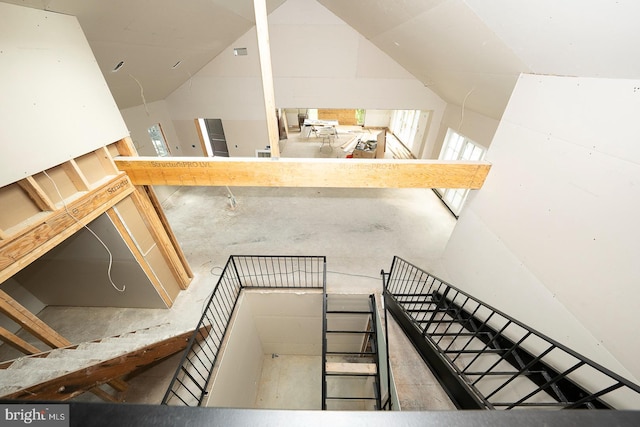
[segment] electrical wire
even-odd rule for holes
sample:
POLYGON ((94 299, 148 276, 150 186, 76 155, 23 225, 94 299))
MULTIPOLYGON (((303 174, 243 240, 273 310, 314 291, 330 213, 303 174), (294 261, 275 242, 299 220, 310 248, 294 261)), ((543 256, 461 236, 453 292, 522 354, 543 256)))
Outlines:
POLYGON ((144 94, 144 89, 142 85, 138 79, 134 76, 131 74, 129 74, 130 77, 135 80, 135 81, 138 85, 140 89, 140 93, 141 97, 147 116, 150 116, 150 114, 144 94))
POLYGON ((62 203, 67 214, 77 223, 82 226, 86 229, 100 242, 107 252, 109 256, 109 260, 107 272, 108 279, 111 284, 116 291, 120 292, 124 292, 126 288, 126 285, 123 285, 121 290, 114 282, 112 276, 113 255, 109 248, 99 236, 91 229, 85 224, 80 221, 70 212, 66 203, 57 185, 54 180, 50 177, 46 171, 43 171, 44 175, 50 180, 54 187, 62 203))
POLYGON ((460 122, 458 126, 458 131, 459 133, 462 126, 464 118, 465 110, 465 106, 467 99, 475 89, 475 87, 473 87, 466 95, 463 101, 461 108, 461 115, 460 122))

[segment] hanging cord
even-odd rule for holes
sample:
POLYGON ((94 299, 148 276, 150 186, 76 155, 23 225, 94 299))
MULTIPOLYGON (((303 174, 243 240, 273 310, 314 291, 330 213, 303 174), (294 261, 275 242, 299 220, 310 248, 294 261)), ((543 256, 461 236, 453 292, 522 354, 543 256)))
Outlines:
POLYGON ((86 229, 100 242, 107 252, 109 256, 109 260, 107 272, 108 279, 111 284, 116 291, 120 292, 124 292, 126 288, 124 284, 121 289, 117 287, 113 280, 111 272, 113 263, 113 256, 111 251, 100 237, 92 230, 85 224, 81 222, 70 212, 66 203, 57 185, 53 179, 48 175, 46 171, 43 171, 44 175, 50 180, 54 187, 59 197, 63 204, 65 210, 68 215, 77 223, 81 225, 86 229))

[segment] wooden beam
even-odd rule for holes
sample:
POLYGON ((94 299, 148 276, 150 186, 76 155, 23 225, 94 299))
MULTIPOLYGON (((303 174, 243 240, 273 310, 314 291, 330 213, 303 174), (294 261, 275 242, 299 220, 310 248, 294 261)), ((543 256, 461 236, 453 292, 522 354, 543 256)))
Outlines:
POLYGON ((198 118, 194 119, 194 122, 200 142, 201 148, 203 152, 203 157, 209 157, 207 150, 207 149, 202 131, 199 120, 198 118))
POLYGON ((47 252, 83 227, 83 225, 93 220, 134 191, 129 178, 121 172, 119 175, 92 190, 68 204, 66 209, 61 208, 43 217, 44 218, 5 240, 0 240, 0 284, 47 252))
POLYGON ((278 123, 276 113, 275 97, 273 83, 273 78, 267 15, 266 0, 254 0, 254 10, 256 22, 256 27, 259 57, 260 61, 263 91, 266 116, 267 127, 272 158, 280 158, 279 141, 279 134, 278 123))
POLYGON ((32 176, 28 177, 18 181, 18 185, 23 189, 42 211, 53 211, 57 210, 56 206, 32 176))
POLYGON ((13 333, 2 327, 0 327, 0 340, 12 347, 20 351, 25 354, 34 354, 39 353, 42 351, 24 340, 13 333))
POLYGON ((19 325, 24 329, 48 345, 54 348, 72 345, 70 341, 63 337, 15 300, 5 292, 0 290, 0 311, 19 325))
POLYGON ((119 232, 124 241, 138 263, 143 270, 165 304, 169 307, 173 304, 173 300, 155 274, 131 236, 124 223, 115 209, 111 208, 106 212, 114 225, 119 232))
MULTIPOLYGON (((193 330, 182 334, 147 346, 121 356, 110 359, 88 367, 1 397, 4 399, 27 400, 47 400, 64 401, 79 395, 95 387, 121 377, 141 367, 152 363, 185 349, 193 330)), ((206 337, 209 327, 203 327, 201 330, 206 337)))
POLYGON ((90 185, 88 181, 82 172, 77 163, 74 159, 69 160, 69 161, 62 164, 63 169, 78 191, 89 191, 90 185))
POLYGON ((164 225, 157 213, 146 192, 145 187, 139 185, 134 193, 132 193, 131 198, 152 236, 155 243, 165 259, 169 268, 179 284, 181 289, 187 289, 191 279, 188 273, 184 268, 182 261, 176 252, 173 243, 165 231, 164 225))
POLYGON ((461 188, 480 189, 492 165, 486 162, 447 162, 435 160, 348 159, 298 159, 282 158, 277 160, 258 158, 196 158, 118 157, 115 161, 119 169, 126 172, 135 185, 229 186, 284 187, 382 188, 461 188))

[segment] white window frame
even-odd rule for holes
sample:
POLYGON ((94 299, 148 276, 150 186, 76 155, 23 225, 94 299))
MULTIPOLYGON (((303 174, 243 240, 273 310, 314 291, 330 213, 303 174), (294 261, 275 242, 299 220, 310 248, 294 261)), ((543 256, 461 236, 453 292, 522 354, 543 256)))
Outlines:
MULTIPOLYGON (((461 134, 449 128, 447 132, 439 158, 440 160, 481 161, 485 159, 487 149, 461 134)), ((451 189, 437 188, 436 191, 454 215, 458 218, 469 193, 469 189, 451 189)))

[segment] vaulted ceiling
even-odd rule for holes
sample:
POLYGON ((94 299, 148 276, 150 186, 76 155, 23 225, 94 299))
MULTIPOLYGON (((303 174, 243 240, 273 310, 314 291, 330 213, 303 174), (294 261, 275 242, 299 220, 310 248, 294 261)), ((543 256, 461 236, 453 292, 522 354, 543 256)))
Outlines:
MULTIPOLYGON (((363 35, 449 103, 460 105, 494 118, 501 117, 519 73, 530 73, 611 78, 640 78, 640 27, 636 21, 640 14, 640 2, 635 0, 316 0, 363 35)), ((144 96, 148 102, 163 99, 254 25, 253 0, 2 0, 6 2, 77 16, 119 107, 125 108, 140 104, 140 88, 135 80, 144 80, 144 96), (126 72, 113 73, 112 69, 121 61, 126 61, 126 72)), ((267 10, 271 12, 287 0, 267 0, 267 10)))

